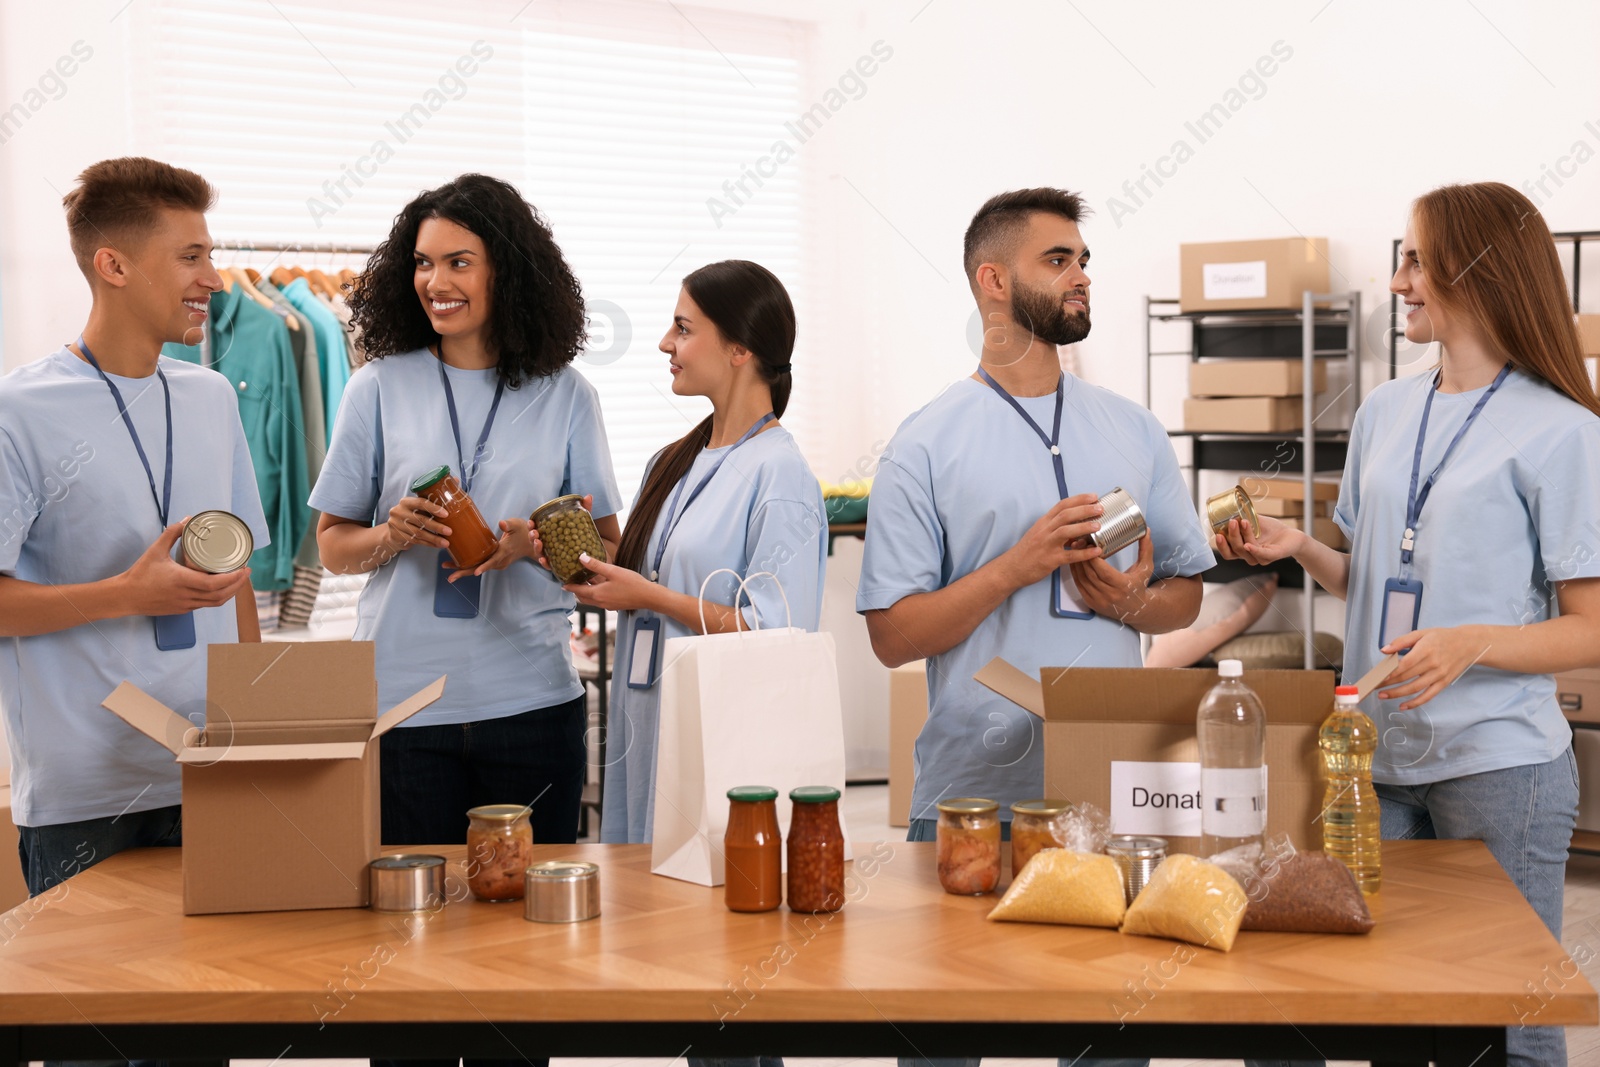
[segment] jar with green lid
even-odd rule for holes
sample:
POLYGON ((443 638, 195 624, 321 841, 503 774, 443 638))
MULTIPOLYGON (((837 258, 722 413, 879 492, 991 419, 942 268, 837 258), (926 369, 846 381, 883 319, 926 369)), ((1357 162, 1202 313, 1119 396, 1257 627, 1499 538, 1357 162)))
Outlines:
POLYGON ((937 864, 940 883, 947 893, 959 895, 977 895, 992 891, 998 882, 1000 873, 1001 832, 997 801, 979 798, 955 798, 938 803, 937 840, 937 864))
POLYGON ((1070 801, 1054 799, 1039 799, 1018 802, 1011 805, 1012 819, 1011 834, 1012 879, 1016 879, 1033 855, 1044 849, 1066 847, 1066 816, 1073 810, 1070 801))
POLYGON ((782 899, 782 846, 776 810, 778 790, 767 786, 739 786, 728 790, 729 812, 724 842, 725 871, 724 892, 726 907, 735 912, 761 912, 777 909, 782 899))
POLYGON ((797 912, 821 913, 838 911, 844 906, 844 840, 838 817, 839 789, 825 786, 806 786, 791 790, 789 796, 792 803, 791 825, 787 845, 787 893, 790 910, 797 912))
POLYGON ((525 891, 525 871, 532 861, 533 836, 528 805, 496 804, 476 807, 468 811, 466 872, 469 889, 477 899, 492 902, 524 899, 525 891))
POLYGON ((543 504, 532 513, 531 520, 543 544, 545 559, 556 578, 564 584, 586 581, 592 576, 578 558, 586 553, 593 559, 604 562, 608 559, 606 549, 591 515, 582 505, 582 496, 564 495, 543 504))
POLYGON ((448 514, 440 521, 452 531, 447 539, 449 553, 457 568, 475 568, 492 557, 498 545, 498 539, 469 495, 464 491, 448 465, 442 465, 414 479, 410 487, 411 494, 445 508, 448 514))

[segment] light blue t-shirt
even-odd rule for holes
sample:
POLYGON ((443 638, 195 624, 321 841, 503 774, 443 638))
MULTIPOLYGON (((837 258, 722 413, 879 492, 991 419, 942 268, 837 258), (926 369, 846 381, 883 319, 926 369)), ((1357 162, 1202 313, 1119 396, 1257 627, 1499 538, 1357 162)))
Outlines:
MULTIPOLYGON (((147 810, 180 803, 179 771, 172 754, 101 707, 101 700, 126 679, 199 726, 205 713, 207 644, 237 641, 234 604, 195 611, 196 645, 188 650, 159 651, 151 617, 108 618, 53 633, 0 640, 0 698, 11 748, 13 811, 18 826, 45 826, 147 810)), ((148 478, 109 389, 88 364, 63 348, 0 379, 0 574, 48 586, 88 583, 116 576, 134 563, 163 530, 148 478)), ((269 541, 234 389, 219 373, 164 357, 158 362, 170 386, 173 424, 172 522, 213 508, 230 511, 248 524, 258 546, 269 541)), ((166 416, 160 379, 112 376, 133 418, 160 492, 165 470, 166 416)))
MULTIPOLYGON (((889 608, 906 596, 942 589, 1010 550, 1060 498, 1050 454, 1038 436, 1000 396, 981 381, 962 379, 900 425, 874 477, 857 611, 889 608)), ((972 678, 996 655, 1035 677, 1043 667, 1137 667, 1141 665, 1140 634, 1124 624, 1098 616, 1084 621, 1051 616, 1053 575, 1013 594, 953 650, 928 658, 929 718, 916 743, 912 818, 936 818, 935 803, 945 797, 975 796, 995 799, 1008 820, 1010 803, 1040 796, 1043 788, 1042 735, 1038 719, 972 678)), ((1216 562, 1165 430, 1149 411, 1109 391, 1068 375, 1060 440, 1069 495, 1125 488, 1140 505, 1151 529, 1156 579, 1199 574, 1216 562)), ((1048 434, 1056 403, 1054 394, 1017 400, 1048 434)), ((1110 557, 1111 564, 1124 571, 1137 560, 1136 544, 1110 557)))
MULTIPOLYGON (((826 521, 819 484, 789 431, 779 426, 756 436, 730 454, 728 447, 702 450, 685 478, 684 500, 722 455, 729 457, 693 504, 681 512, 662 559, 659 582, 675 591, 699 597, 703 581, 717 569, 732 568, 742 577, 766 571, 777 575, 783 593, 768 579, 757 579, 747 586, 753 606, 742 609, 747 624, 771 627, 791 625, 815 632, 819 624, 827 545, 826 521)), ((638 843, 651 841, 660 687, 630 689, 636 611, 620 613, 610 704, 602 841, 638 843)), ((732 604, 738 583, 731 575, 718 575, 706 589, 707 600, 732 604)), ((646 550, 645 573, 649 572, 670 509, 670 496, 657 518, 646 550)), ((689 630, 671 618, 660 616, 662 643, 689 634, 689 630)))
MULTIPOLYGON (((1600 419, 1537 378, 1514 370, 1480 413, 1437 480, 1419 520, 1411 574, 1423 584, 1418 628, 1480 624, 1514 626, 1550 619, 1555 595, 1548 582, 1600 576, 1600 419)), ((1554 678, 1474 666, 1425 705, 1405 714, 1396 710, 1404 700, 1368 701, 1381 736, 1372 776, 1379 782, 1408 785, 1551 761, 1571 745, 1571 732, 1558 706, 1554 678)), ((1356 414, 1335 520, 1352 542, 1344 658, 1344 677, 1358 679, 1383 658, 1378 650, 1385 581, 1400 576, 1400 553, 1411 472, 1423 407, 1435 375, 1428 373, 1384 383, 1373 390, 1356 414)), ((1418 484, 1432 471, 1485 389, 1457 394, 1434 393, 1418 484)))
POLYGON ((313 294, 306 279, 301 276, 282 288, 281 293, 298 311, 312 322, 315 331, 318 356, 321 365, 323 399, 330 443, 332 428, 351 374, 343 324, 329 307, 313 294))
MULTIPOLYGON (((528 559, 483 575, 479 613, 474 619, 440 618, 432 612, 440 549, 412 547, 373 571, 359 598, 356 639, 375 641, 381 710, 391 707, 443 674, 449 675, 442 698, 402 725, 412 727, 487 720, 560 704, 583 692, 569 653, 571 598, 549 572, 528 559)), ((437 358, 424 349, 375 360, 352 375, 335 424, 332 441, 310 501, 315 510, 360 522, 387 521, 389 509, 406 496, 415 477, 446 463, 459 479, 462 474, 437 358)), ((616 514, 620 503, 596 391, 571 367, 505 391, 470 496, 497 535, 499 520, 528 517, 539 505, 564 494, 593 495, 595 516, 616 514)), ((493 400, 498 371, 447 368, 458 414, 463 454, 469 461, 493 400)))

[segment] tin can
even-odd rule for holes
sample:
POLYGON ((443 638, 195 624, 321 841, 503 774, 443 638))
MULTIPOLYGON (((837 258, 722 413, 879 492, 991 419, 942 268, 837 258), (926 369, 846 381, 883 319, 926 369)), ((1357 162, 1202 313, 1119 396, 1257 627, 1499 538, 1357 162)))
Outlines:
POLYGON ((1208 498, 1206 502, 1206 520, 1214 533, 1225 534, 1229 521, 1236 518, 1248 525, 1253 539, 1260 536, 1260 526, 1251 498, 1242 487, 1237 486, 1208 498))
POLYGON ((1123 548, 1135 543, 1148 531, 1146 520, 1137 502, 1120 486, 1100 498, 1104 511, 1100 521, 1100 529, 1091 534, 1089 539, 1091 544, 1102 549, 1102 558, 1108 558, 1123 548))
POLYGON ((253 536, 245 522, 233 514, 220 510, 208 510, 193 516, 185 526, 181 540, 182 562, 193 569, 214 574, 228 573, 239 569, 247 564, 253 551, 253 536))
POLYGON ((1151 836, 1125 835, 1113 835, 1105 845, 1105 853, 1113 858, 1122 873, 1127 903, 1131 904, 1148 882, 1155 870, 1166 857, 1168 844, 1164 838, 1151 836))
POLYGON ((599 867, 593 863, 573 861, 548 861, 529 866, 525 872, 524 917, 529 921, 552 923, 568 923, 592 919, 600 914, 599 867))
POLYGON ((425 854, 403 853, 381 857, 369 863, 369 889, 371 910, 383 912, 410 912, 439 909, 445 902, 445 860, 441 856, 425 854))

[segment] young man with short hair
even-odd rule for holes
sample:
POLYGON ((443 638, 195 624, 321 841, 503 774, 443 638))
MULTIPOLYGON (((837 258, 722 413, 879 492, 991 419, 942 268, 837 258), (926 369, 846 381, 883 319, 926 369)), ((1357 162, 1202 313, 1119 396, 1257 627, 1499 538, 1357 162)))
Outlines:
POLYGON ((180 843, 179 773, 171 754, 99 705, 125 679, 199 724, 205 712, 206 648, 210 643, 260 639, 248 569, 215 576, 181 566, 171 555, 189 516, 211 509, 229 510, 249 525, 258 547, 269 542, 233 386, 216 372, 159 356, 164 342, 197 342, 205 322, 208 297, 223 284, 210 263, 211 241, 204 218, 215 192, 199 175, 146 158, 120 158, 91 165, 64 199, 72 250, 93 294, 90 316, 78 340, 0 378, 0 691, 12 753, 13 808, 25 878, 34 896, 123 848, 180 843))

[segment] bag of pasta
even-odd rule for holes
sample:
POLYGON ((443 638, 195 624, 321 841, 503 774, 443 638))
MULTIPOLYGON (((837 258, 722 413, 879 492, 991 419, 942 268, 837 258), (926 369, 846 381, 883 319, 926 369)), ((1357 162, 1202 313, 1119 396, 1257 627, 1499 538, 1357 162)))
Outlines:
POLYGON ((1116 928, 1122 921, 1126 910, 1123 883, 1119 868, 1109 856, 1071 851, 1066 849, 1047 849, 1035 854, 987 917, 991 920, 1079 925, 1116 928))
POLYGON ((1222 868, 1185 854, 1174 854, 1162 861, 1136 899, 1128 908, 1121 929, 1124 934, 1170 938, 1226 952, 1231 949, 1246 910, 1247 896, 1237 880, 1222 868))

